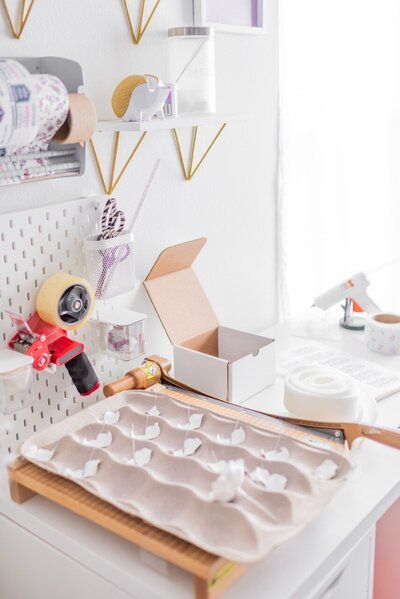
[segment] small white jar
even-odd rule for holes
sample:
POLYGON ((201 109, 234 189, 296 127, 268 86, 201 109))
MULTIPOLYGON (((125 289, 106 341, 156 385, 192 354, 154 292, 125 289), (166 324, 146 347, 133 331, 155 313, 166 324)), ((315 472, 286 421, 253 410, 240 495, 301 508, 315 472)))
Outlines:
POLYGON ((215 58, 214 29, 209 27, 176 27, 169 30, 170 80, 177 83, 177 114, 198 113, 214 113, 216 109, 215 70, 215 58))

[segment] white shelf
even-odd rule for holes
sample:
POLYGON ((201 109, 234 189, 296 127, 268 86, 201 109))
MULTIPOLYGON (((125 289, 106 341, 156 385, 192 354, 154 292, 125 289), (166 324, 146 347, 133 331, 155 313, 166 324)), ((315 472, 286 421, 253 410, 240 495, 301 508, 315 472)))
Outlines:
POLYGON ((126 122, 119 119, 103 121, 97 123, 96 131, 102 132, 111 131, 124 131, 141 132, 157 130, 167 130, 192 127, 196 126, 217 125, 227 122, 246 120, 246 115, 232 114, 203 114, 191 114, 174 117, 166 118, 162 120, 155 118, 151 120, 139 122, 126 122))

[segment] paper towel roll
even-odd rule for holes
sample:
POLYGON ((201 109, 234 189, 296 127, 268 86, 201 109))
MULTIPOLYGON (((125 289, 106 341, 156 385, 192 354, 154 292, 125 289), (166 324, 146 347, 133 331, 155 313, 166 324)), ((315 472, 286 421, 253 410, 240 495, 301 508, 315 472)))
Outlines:
POLYGON ((400 354, 400 315, 378 313, 376 314, 368 315, 366 321, 365 334, 367 347, 371 350, 379 353, 393 355, 400 354))
POLYGON ((302 418, 325 420, 351 420, 357 417, 360 407, 360 387, 347 375, 329 367, 314 365, 300 365, 289 372, 285 378, 284 406, 292 414, 302 418))
POLYGON ((63 125, 54 136, 53 141, 60 144, 69 144, 87 141, 91 138, 95 131, 97 119, 96 109, 92 101, 85 95, 77 93, 72 93, 68 95, 69 99, 69 111, 67 119, 63 125))

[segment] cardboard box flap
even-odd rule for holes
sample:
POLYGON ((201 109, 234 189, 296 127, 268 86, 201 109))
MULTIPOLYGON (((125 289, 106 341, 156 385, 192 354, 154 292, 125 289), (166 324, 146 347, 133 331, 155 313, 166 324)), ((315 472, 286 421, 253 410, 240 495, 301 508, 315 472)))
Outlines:
POLYGON ((190 268, 199 254, 201 250, 207 242, 207 238, 200 238, 198 239, 186 242, 169 247, 162 251, 146 278, 146 282, 150 280, 182 270, 190 268))
POLYGON ((171 342, 178 345, 204 332, 213 330, 219 326, 218 320, 198 279, 191 266, 206 242, 205 237, 169 247, 161 253, 145 280, 144 285, 171 342))

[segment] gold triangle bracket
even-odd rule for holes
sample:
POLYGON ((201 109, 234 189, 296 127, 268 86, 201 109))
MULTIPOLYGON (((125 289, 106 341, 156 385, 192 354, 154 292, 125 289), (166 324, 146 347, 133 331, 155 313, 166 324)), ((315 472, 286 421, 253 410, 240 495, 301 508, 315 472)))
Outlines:
POLYGON ((132 40, 135 45, 139 44, 147 29, 161 1, 162 0, 156 0, 154 5, 146 20, 144 20, 144 16, 146 5, 146 0, 140 0, 140 4, 139 8, 137 28, 136 33, 134 26, 132 17, 128 7, 128 0, 122 0, 126 17, 128 22, 128 25, 132 40))
POLYGON ((198 126, 194 126, 192 130, 192 136, 188 166, 186 166, 183 155, 181 143, 176 129, 173 129, 173 134, 178 152, 179 159, 181 164, 184 176, 187 181, 191 180, 200 167, 225 128, 228 123, 224 123, 219 130, 195 166, 194 165, 195 153, 197 144, 198 130, 198 126))
POLYGON ((10 30, 13 35, 16 39, 20 39, 20 38, 25 27, 32 10, 35 0, 31 0, 27 3, 26 0, 20 0, 20 7, 18 23, 14 23, 6 0, 1 0, 1 1, 10 30))
POLYGON ((95 145, 93 139, 90 140, 90 144, 98 173, 100 177, 101 183, 105 194, 111 195, 122 178, 140 146, 145 138, 147 131, 143 132, 117 176, 115 174, 119 148, 120 136, 121 132, 117 130, 114 134, 114 140, 109 179, 108 185, 107 184, 95 145))

